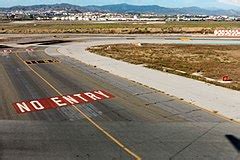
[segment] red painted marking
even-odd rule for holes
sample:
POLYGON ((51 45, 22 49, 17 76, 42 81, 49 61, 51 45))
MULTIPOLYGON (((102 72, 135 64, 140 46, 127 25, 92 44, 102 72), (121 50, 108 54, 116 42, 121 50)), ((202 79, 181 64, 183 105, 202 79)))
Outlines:
POLYGON ((20 113, 34 112, 43 110, 52 109, 59 107, 70 106, 78 104, 90 103, 96 101, 104 100, 105 99, 109 99, 114 97, 113 95, 105 91, 100 90, 96 90, 96 91, 87 92, 74 94, 72 95, 57 96, 55 97, 46 98, 34 100, 30 100, 13 103, 13 105, 17 113, 22 114, 20 113))

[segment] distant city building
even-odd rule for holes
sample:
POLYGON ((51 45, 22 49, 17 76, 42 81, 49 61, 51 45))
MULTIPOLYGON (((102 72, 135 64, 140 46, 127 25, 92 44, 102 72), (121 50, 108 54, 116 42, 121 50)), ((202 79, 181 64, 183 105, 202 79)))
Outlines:
POLYGON ((239 29, 235 29, 233 30, 215 30, 214 33, 215 36, 230 36, 231 37, 240 36, 240 30, 239 29))
POLYGON ((27 11, 18 11, 4 12, 0 12, 0 20, 51 20, 58 21, 56 20, 63 21, 151 21, 149 22, 158 21, 163 21, 161 22, 168 21, 239 21, 240 17, 236 16, 230 16, 230 17, 225 15, 219 16, 197 15, 183 14, 171 15, 167 15, 161 14, 161 15, 153 13, 132 14, 128 13, 110 13, 102 12, 104 13, 98 12, 84 12, 72 11, 60 10, 56 10, 48 9, 50 10, 38 11, 31 10, 27 11))
POLYGON ((8 18, 6 14, 5 13, 1 13, 0 11, 0 20, 7 20, 8 18))

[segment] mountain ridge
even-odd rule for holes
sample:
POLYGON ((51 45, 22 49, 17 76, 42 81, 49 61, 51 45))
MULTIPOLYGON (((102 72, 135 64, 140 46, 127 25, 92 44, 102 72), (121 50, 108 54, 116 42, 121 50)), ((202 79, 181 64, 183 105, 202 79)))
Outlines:
POLYGON ((233 16, 240 15, 240 11, 231 9, 232 10, 216 9, 212 10, 210 9, 206 9, 194 6, 190 7, 176 8, 172 8, 164 7, 156 5, 131 5, 126 3, 107 5, 97 6, 99 5, 94 5, 84 6, 74 5, 66 3, 62 3, 58 4, 49 4, 39 5, 23 6, 19 6, 21 5, 10 7, 4 8, 0 8, 0 11, 18 11, 16 10, 25 11, 29 11, 33 10, 37 11, 58 10, 78 11, 79 12, 105 12, 126 13, 147 13, 166 14, 170 15, 179 14, 189 14, 200 15, 198 14, 205 15, 222 15, 233 16))

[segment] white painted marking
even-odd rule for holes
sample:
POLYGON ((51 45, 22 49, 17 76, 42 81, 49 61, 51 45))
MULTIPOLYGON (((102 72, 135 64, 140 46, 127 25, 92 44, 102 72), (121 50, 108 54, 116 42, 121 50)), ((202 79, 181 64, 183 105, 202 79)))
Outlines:
POLYGON ((78 104, 79 102, 75 99, 70 96, 63 96, 63 100, 64 99, 70 103, 71 104, 78 104))
POLYGON ((43 107, 42 104, 38 101, 31 101, 30 103, 36 110, 40 110, 44 109, 44 105, 43 107))
POLYGON ((62 102, 62 100, 61 100, 57 97, 52 98, 50 99, 60 107, 62 106, 66 106, 67 104, 62 102))
POLYGON ((74 94, 74 96, 79 98, 86 102, 88 102, 88 100, 82 97, 81 94, 74 94))
POLYGON ((21 102, 23 103, 16 103, 17 106, 22 113, 26 112, 26 111, 30 112, 31 111, 29 107, 27 106, 25 102, 21 102))
POLYGON ((85 95, 92 99, 96 101, 97 100, 101 100, 101 98, 96 96, 95 94, 88 92, 87 92, 83 94, 85 94, 85 95))
POLYGON ((109 96, 105 94, 101 91, 94 91, 94 93, 101 95, 107 98, 111 98, 109 96))

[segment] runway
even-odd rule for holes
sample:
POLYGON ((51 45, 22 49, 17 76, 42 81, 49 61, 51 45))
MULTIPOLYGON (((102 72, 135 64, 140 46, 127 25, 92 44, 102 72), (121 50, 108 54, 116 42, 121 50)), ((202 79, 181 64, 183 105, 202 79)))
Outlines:
POLYGON ((12 53, 0 55, 0 150, 0 160, 10 159, 37 160, 48 159, 52 160, 93 159, 109 160, 128 159, 147 159, 151 160, 168 159, 235 159, 239 156, 240 128, 239 124, 234 123, 204 111, 195 106, 178 99, 142 85, 114 75, 66 56, 49 56, 44 51, 46 47, 35 47, 33 51, 27 53, 25 48, 16 48, 12 49, 12 53), (97 90, 101 90, 113 95, 113 98, 105 99, 100 101, 96 100, 89 103, 70 105, 32 112, 18 114, 13 105, 16 102, 28 101, 65 95, 71 95, 79 93, 84 93, 97 90), (57 60, 59 63, 25 63, 29 61, 53 60, 57 60))

